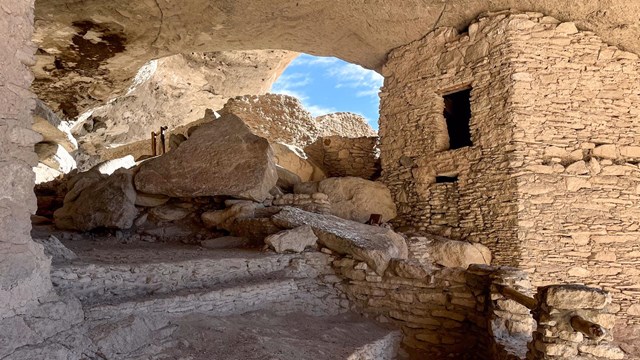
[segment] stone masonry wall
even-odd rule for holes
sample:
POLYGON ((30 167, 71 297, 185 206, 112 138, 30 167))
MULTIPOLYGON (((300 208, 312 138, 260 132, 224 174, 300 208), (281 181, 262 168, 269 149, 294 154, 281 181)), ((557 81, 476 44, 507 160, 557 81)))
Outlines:
POLYGON ((352 259, 345 258, 333 261, 338 275, 348 280, 343 286, 343 290, 353 305, 353 310, 367 314, 382 322, 391 322, 403 330, 404 336, 403 344, 411 351, 417 351, 412 355, 435 356, 442 358, 448 356, 466 356, 455 358, 484 359, 489 347, 486 329, 486 319, 483 314, 483 286, 478 284, 477 292, 467 283, 466 272, 462 269, 441 269, 429 268, 414 262, 402 260, 394 260, 383 277, 379 276, 364 263, 352 259))
POLYGON ((395 225, 414 227, 418 230, 457 239, 483 243, 491 248, 497 264, 516 266, 521 247, 517 244, 517 216, 516 181, 512 177, 510 167, 513 149, 512 142, 513 122, 510 110, 509 94, 511 90, 511 46, 503 34, 504 27, 499 18, 472 24, 467 33, 459 35, 452 29, 438 29, 420 40, 393 51, 383 71, 385 82, 381 96, 381 118, 380 122, 382 179, 391 190, 397 204, 399 215, 395 225), (449 150, 449 137, 445 120, 443 95, 470 87, 471 110, 470 129, 473 146, 449 150), (458 177, 454 183, 436 183, 436 177, 458 177))
POLYGON ((0 3, 0 94, 0 169, 2 169, 2 185, 0 185, 0 320, 24 313, 30 305, 37 303, 38 298, 52 290, 49 275, 50 261, 44 255, 42 247, 33 242, 30 235, 31 228, 30 215, 36 211, 36 201, 34 193, 35 176, 32 169, 38 161, 34 151, 34 144, 41 140, 40 136, 31 130, 33 118, 31 113, 35 106, 35 99, 29 88, 33 77, 29 67, 35 63, 34 53, 36 49, 31 42, 33 27, 33 0, 14 0, 0 3))
POLYGON ((523 290, 520 285, 529 285, 525 274, 514 269, 497 268, 486 266, 475 266, 467 270, 460 268, 444 268, 421 264, 411 260, 393 260, 383 277, 378 275, 361 262, 346 257, 332 261, 338 275, 346 280, 341 283, 341 289, 351 302, 353 310, 375 318, 381 322, 391 322, 403 331, 405 348, 415 358, 438 358, 475 359, 498 358, 511 359, 524 357, 527 341, 531 338, 532 316, 511 301, 491 295, 491 283, 507 285, 523 290), (511 348, 507 342, 515 336, 519 336, 511 348))
POLYGON ((514 52, 513 65, 511 108, 516 127, 514 141, 518 161, 511 165, 519 170, 514 175, 518 183, 518 237, 523 249, 519 266, 532 274, 532 280, 539 285, 574 282, 602 288, 612 294, 614 306, 619 306, 617 316, 625 323, 640 325, 640 65, 638 56, 607 45, 593 33, 580 31, 571 23, 559 23, 551 19, 522 17, 519 21, 521 30, 510 35, 510 42, 514 52))
POLYGON ((352 176, 372 180, 376 179, 380 173, 380 164, 378 144, 378 137, 374 136, 370 137, 363 137, 351 138, 340 136, 327 136, 318 138, 315 142, 304 149, 308 156, 323 167, 329 177, 341 177, 352 176))
POLYGON ((563 23, 541 14, 503 12, 484 16, 469 26, 468 33, 458 35, 453 29, 438 29, 421 40, 394 51, 384 71, 386 78, 382 96, 381 129, 381 151, 383 178, 394 194, 399 210, 398 225, 408 225, 433 233, 484 244, 492 249, 495 264, 516 266, 529 272, 534 285, 575 282, 603 288, 612 294, 621 325, 640 325, 640 152, 640 89, 640 76, 638 56, 607 45, 593 33, 578 30, 573 23, 563 23), (472 146, 449 151, 442 95, 471 85, 471 130, 472 146), (456 176, 457 197, 449 184, 434 184, 435 176, 456 176))

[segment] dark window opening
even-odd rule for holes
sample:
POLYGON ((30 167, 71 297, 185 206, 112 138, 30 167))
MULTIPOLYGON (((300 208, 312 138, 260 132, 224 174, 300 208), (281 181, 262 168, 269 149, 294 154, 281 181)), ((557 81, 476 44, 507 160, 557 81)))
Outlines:
POLYGON ((436 183, 453 183, 458 181, 458 177, 456 176, 436 176, 436 183))
POLYGON ((471 88, 443 96, 444 100, 444 110, 443 114, 445 118, 449 137, 449 149, 456 149, 472 145, 470 130, 470 123, 471 113, 470 98, 471 88))

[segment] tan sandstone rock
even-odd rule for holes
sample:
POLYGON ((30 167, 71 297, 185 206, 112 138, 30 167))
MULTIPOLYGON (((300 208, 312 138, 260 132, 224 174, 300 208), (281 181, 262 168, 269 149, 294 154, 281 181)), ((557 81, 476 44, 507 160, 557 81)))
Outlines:
POLYGON ((265 243, 275 250, 278 253, 291 252, 302 253, 306 248, 315 246, 318 239, 310 226, 305 225, 289 230, 285 230, 269 236, 265 239, 265 243))
POLYGON ((434 237, 430 239, 421 238, 426 244, 422 245, 424 249, 420 256, 420 260, 428 259, 437 264, 447 267, 456 267, 467 268, 472 264, 481 264, 490 265, 492 257, 490 249, 482 244, 451 240, 440 237, 434 237))
POLYGON ((316 187, 311 185, 299 186, 295 188, 297 193, 307 193, 304 187, 308 187, 310 193, 314 193, 319 192, 327 195, 331 204, 331 213, 336 216, 347 219, 363 223, 370 219, 371 214, 381 214, 383 222, 387 222, 396 217, 396 207, 393 201, 389 190, 384 184, 355 177, 343 177, 341 178, 331 178, 320 181, 316 187))
POLYGON ((277 179, 276 167, 270 145, 266 140, 253 134, 240 118, 232 115, 227 115, 215 121, 203 125, 186 141, 177 149, 157 158, 148 161, 142 164, 135 178, 136 189, 147 194, 161 194, 173 197, 190 197, 223 195, 262 201, 269 195, 269 191, 276 185, 277 179))
POLYGON ((274 151, 275 160, 278 165, 299 176, 302 182, 317 181, 324 179, 326 176, 323 170, 311 160, 309 159, 303 150, 296 146, 280 143, 272 143, 272 147, 274 151))
POLYGON ((391 259, 406 259, 408 255, 407 245, 403 237, 391 230, 379 227, 366 225, 332 216, 312 213, 290 207, 286 207, 270 219, 278 226, 290 229, 305 225, 309 225, 317 237, 320 244, 338 253, 350 255, 355 259, 366 262, 376 273, 382 275, 388 266, 391 259))
POLYGON ((120 170, 108 177, 100 174, 87 176, 75 182, 75 186, 71 189, 65 198, 63 207, 55 211, 54 216, 55 226, 61 229, 87 231, 101 227, 121 229, 127 229, 131 227, 138 213, 135 207, 136 192, 133 186, 132 173, 126 170, 120 170))

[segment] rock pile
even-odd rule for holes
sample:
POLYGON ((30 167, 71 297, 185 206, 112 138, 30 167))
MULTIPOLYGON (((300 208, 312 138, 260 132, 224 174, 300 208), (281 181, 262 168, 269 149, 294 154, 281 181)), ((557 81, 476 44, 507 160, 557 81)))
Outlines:
POLYGON ((365 261, 376 271, 383 273, 391 259, 407 257, 408 251, 403 237, 386 228, 362 224, 378 213, 382 222, 394 219, 396 211, 387 188, 380 183, 358 178, 325 178, 324 171, 306 158, 304 152, 295 146, 279 143, 270 144, 268 140, 255 134, 246 114, 240 116, 224 112, 219 119, 212 118, 190 129, 176 147, 164 155, 145 160, 136 165, 130 157, 105 162, 84 173, 73 175, 65 183, 67 190, 62 207, 53 213, 55 224, 59 229, 85 231, 103 228, 117 229, 128 233, 121 237, 149 241, 165 240, 198 243, 207 248, 220 248, 246 246, 268 246, 278 252, 299 252, 320 246, 332 252, 365 261))

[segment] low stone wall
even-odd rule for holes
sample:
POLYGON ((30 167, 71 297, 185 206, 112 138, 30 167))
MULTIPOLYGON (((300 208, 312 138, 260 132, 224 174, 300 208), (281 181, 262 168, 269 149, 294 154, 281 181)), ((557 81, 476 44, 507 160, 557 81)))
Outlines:
POLYGON ((533 335, 533 340, 529 345, 528 360, 541 359, 573 358, 588 359, 624 359, 625 355, 620 348, 610 343, 613 339, 611 333, 615 321, 615 317, 610 306, 611 298, 609 294, 601 290, 578 285, 555 285, 539 288, 536 297, 539 306, 534 311, 537 328, 533 335), (604 335, 591 338, 576 330, 572 325, 572 319, 577 316, 604 328, 604 335))
POLYGON ((513 269, 474 266, 470 269, 433 267, 421 264, 414 260, 393 260, 384 276, 379 276, 362 262, 347 258, 334 260, 333 265, 338 275, 346 279, 341 286, 350 301, 353 310, 375 318, 382 322, 390 322, 402 329, 404 336, 403 345, 413 358, 443 358, 448 356, 463 359, 487 359, 498 353, 502 354, 500 358, 509 359, 522 358, 526 350, 526 345, 532 329, 531 315, 520 307, 498 296, 492 297, 490 293, 491 282, 513 285, 517 283, 526 286, 526 274, 513 269), (509 347, 502 344, 516 333, 522 341, 516 341, 516 346, 509 347), (495 340, 496 335, 503 337, 495 340), (488 331, 489 325, 494 330, 488 331))
POLYGON ((306 147, 305 151, 311 159, 322 166, 328 177, 338 177, 353 176, 373 180, 379 176, 380 172, 380 166, 379 151, 377 146, 378 142, 378 137, 370 137, 348 138, 337 136, 320 137, 312 144, 306 147))

